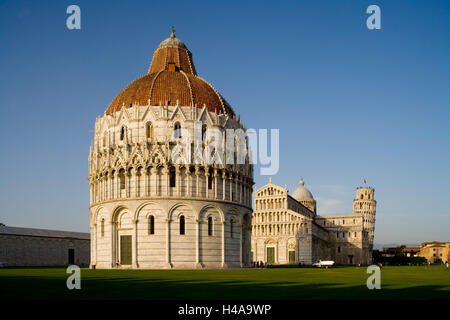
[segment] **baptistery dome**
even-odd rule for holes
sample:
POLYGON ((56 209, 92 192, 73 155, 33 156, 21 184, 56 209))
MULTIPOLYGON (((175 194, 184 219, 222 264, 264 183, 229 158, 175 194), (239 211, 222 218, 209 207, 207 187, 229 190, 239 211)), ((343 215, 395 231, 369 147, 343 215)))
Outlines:
POLYGON ((205 105, 208 110, 219 114, 234 115, 234 111, 225 99, 215 90, 213 86, 203 79, 197 76, 191 53, 186 47, 182 41, 175 37, 173 31, 171 37, 163 41, 155 51, 147 74, 134 81, 119 93, 109 106, 106 113, 111 114, 117 111, 124 107, 130 108, 135 104, 143 105, 147 104, 154 105, 172 105, 193 106, 202 109, 205 105))
POLYGON ((172 29, 172 34, 156 48, 147 74, 132 82, 116 96, 106 109, 104 115, 96 118, 94 135, 89 154, 90 214, 91 238, 91 268, 221 268, 249 266, 251 249, 250 243, 252 207, 253 167, 250 163, 247 150, 243 150, 245 163, 223 163, 219 161, 209 162, 203 156, 214 141, 225 148, 214 148, 212 154, 228 160, 225 139, 236 132, 245 132, 245 128, 231 107, 212 85, 198 76, 190 52, 182 41, 176 38, 172 29), (218 130, 222 138, 209 139, 208 129, 218 130), (199 129, 201 139, 199 144, 194 138, 199 129), (191 151, 200 148, 200 159, 191 151))

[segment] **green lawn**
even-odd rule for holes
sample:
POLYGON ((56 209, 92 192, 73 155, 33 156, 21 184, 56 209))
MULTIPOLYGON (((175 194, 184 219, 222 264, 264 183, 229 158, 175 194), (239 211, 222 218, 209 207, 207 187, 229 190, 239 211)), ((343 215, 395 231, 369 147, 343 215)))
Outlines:
POLYGON ((338 267, 330 269, 302 268, 236 269, 214 270, 97 270, 81 269, 81 290, 67 290, 66 285, 67 275, 64 268, 26 268, 0 269, 0 299, 177 299, 181 300, 188 299, 450 299, 450 271, 443 266, 421 267, 384 267, 381 272, 381 290, 368 290, 366 286, 367 275, 365 267, 338 267))

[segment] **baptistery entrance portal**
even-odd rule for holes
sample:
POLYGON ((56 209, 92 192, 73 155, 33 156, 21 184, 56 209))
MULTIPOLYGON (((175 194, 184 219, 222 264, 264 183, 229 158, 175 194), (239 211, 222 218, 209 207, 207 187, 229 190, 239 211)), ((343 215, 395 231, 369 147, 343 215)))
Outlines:
POLYGON ((131 265, 132 261, 132 236, 130 235, 124 235, 120 236, 120 261, 121 265, 131 265))

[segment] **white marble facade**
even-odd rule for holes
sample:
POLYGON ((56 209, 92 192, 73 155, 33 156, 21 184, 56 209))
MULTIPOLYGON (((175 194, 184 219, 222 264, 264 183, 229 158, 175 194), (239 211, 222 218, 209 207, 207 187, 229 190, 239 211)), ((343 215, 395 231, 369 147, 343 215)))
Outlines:
POLYGON ((170 154, 175 144, 171 142, 175 128, 180 126, 194 135, 194 120, 201 121, 203 126, 217 128, 221 130, 243 128, 239 119, 192 107, 168 106, 135 106, 97 119, 95 126, 95 136, 89 158, 89 165, 91 228, 91 266, 98 268, 217 268, 246 266, 250 264, 251 203, 253 169, 250 164, 234 165, 175 164, 170 161, 170 154), (180 235, 180 220, 183 215, 185 222, 185 233, 180 235), (126 258, 121 251, 124 247, 127 252, 126 258), (129 243, 121 244, 121 240, 131 242, 131 249, 129 243), (122 236, 130 236, 131 240, 126 239, 122 236))
POLYGON ((316 215, 316 201, 309 190, 304 186, 304 182, 300 181, 299 187, 290 196, 287 189, 270 182, 266 185, 255 191, 255 204, 252 222, 252 260, 272 264, 297 264, 310 265, 320 260, 332 260, 339 264, 370 264, 372 259, 376 206, 374 198, 374 189, 369 187, 357 188, 356 197, 353 202, 353 213, 343 214, 316 215))
POLYGON ((229 104, 208 82, 197 76, 191 53, 182 41, 176 38, 172 28, 171 36, 163 41, 155 51, 148 73, 129 84, 113 101, 104 114, 96 119, 94 135, 89 156, 91 254, 91 268, 220 268, 248 266, 251 262, 250 256, 253 174, 253 167, 249 162, 244 126, 229 104), (242 142, 244 148, 237 148, 226 143, 227 139, 242 142), (206 153, 218 161, 210 162, 206 153), (234 161, 225 161, 228 155, 234 161), (241 139, 234 135, 242 132, 241 139))

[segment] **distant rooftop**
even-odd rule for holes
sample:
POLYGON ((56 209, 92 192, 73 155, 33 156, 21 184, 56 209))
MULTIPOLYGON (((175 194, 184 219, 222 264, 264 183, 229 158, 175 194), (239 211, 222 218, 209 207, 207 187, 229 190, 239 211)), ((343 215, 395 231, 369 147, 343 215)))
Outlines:
POLYGON ((90 240, 90 234, 88 233, 79 232, 63 231, 57 230, 39 229, 18 227, 6 226, 0 226, 0 235, 16 235, 29 236, 40 237, 63 238, 68 238, 84 240, 90 240))
POLYGON ((315 216, 320 219, 321 218, 335 218, 344 217, 346 218, 351 217, 359 217, 363 214, 357 213, 338 213, 334 214, 322 214, 315 216))
POLYGON ((429 246, 436 246, 445 247, 445 245, 450 243, 450 242, 431 241, 430 242, 426 242, 422 243, 422 247, 429 246))

